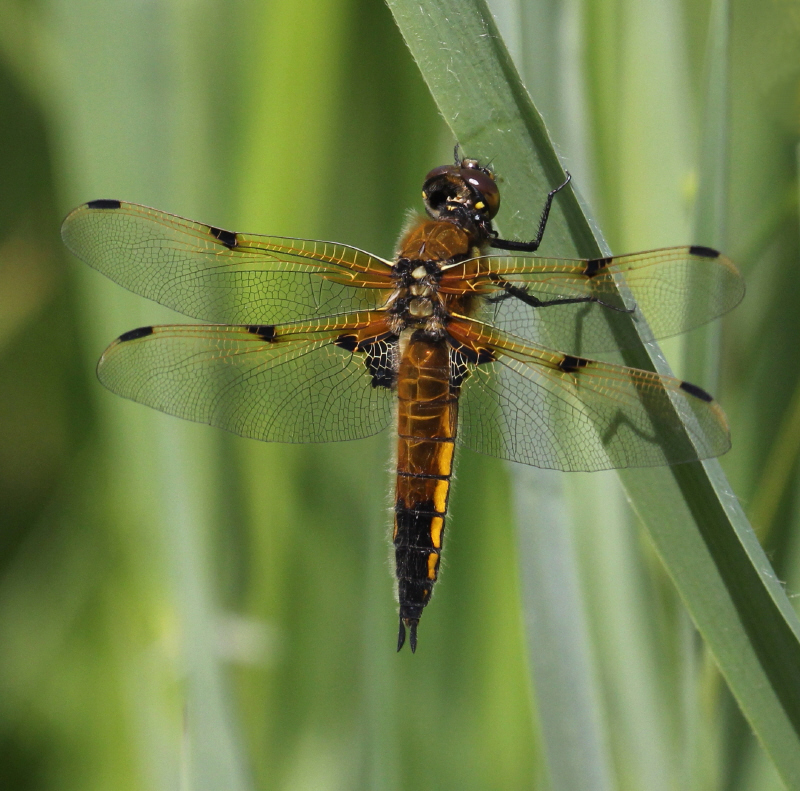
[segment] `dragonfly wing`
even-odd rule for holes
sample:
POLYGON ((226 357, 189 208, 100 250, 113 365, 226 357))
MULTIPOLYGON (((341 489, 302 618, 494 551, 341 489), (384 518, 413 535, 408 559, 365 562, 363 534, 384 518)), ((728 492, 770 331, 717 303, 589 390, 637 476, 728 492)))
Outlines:
POLYGON ((690 330, 726 313, 738 304, 744 296, 744 282, 736 268, 728 258, 709 248, 695 246, 672 248, 592 260, 541 258, 530 256, 486 256, 466 262, 445 275, 445 283, 463 273, 474 289, 485 296, 479 316, 499 328, 537 344, 575 354, 603 352, 634 345, 639 339, 631 330, 631 319, 645 341, 668 337, 690 330), (597 301, 559 304, 538 308, 534 306, 536 299, 547 302, 590 298, 597 301), (626 304, 618 290, 623 283, 633 301, 626 304))
POLYGON ((220 427, 242 436, 261 440, 297 443, 348 440, 369 436, 384 429, 392 418, 393 391, 376 385, 375 362, 382 353, 388 360, 393 354, 392 342, 378 338, 369 350, 372 373, 365 364, 365 354, 348 350, 347 334, 369 325, 371 314, 361 315, 313 322, 303 325, 266 326, 184 325, 146 327, 124 334, 105 351, 98 364, 98 377, 113 392, 175 416, 220 427))
POLYGON ((210 322, 234 324, 282 323, 340 312, 372 309, 382 305, 392 286, 390 263, 355 248, 335 243, 234 233, 131 203, 107 200, 86 203, 69 214, 62 225, 62 236, 68 248, 81 259, 127 289, 194 318, 210 322))
POLYGON ((481 330, 477 322, 457 322, 448 327, 459 341, 492 351, 495 361, 473 366, 461 390, 459 441, 478 452, 543 468, 571 471, 666 465, 719 456, 731 447, 726 417, 718 405, 705 391, 681 380, 638 369, 594 361, 525 344, 491 328, 481 330))

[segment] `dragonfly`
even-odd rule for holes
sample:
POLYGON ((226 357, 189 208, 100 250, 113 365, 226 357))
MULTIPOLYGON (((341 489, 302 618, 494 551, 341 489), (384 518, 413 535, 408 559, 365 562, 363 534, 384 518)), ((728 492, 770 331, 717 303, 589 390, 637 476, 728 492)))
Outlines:
POLYGON ((395 426, 397 444, 393 531, 399 623, 397 651, 403 647, 408 629, 412 653, 417 649, 417 627, 438 578, 457 443, 483 454, 548 469, 582 471, 674 464, 719 456, 731 447, 725 413, 705 390, 681 379, 585 357, 684 332, 730 311, 744 296, 743 280, 729 258, 706 246, 685 246, 603 258, 578 259, 537 256, 555 195, 569 184, 570 176, 548 194, 533 241, 504 240, 492 226, 501 204, 495 173, 474 159, 460 158, 456 147, 455 163, 432 169, 425 177, 422 194, 426 213, 411 220, 391 261, 343 243, 238 233, 120 200, 94 200, 77 207, 65 218, 61 233, 69 250, 124 288, 207 324, 138 327, 123 334, 104 351, 96 368, 101 382, 113 392, 166 413, 259 440, 292 443, 356 440, 395 426))

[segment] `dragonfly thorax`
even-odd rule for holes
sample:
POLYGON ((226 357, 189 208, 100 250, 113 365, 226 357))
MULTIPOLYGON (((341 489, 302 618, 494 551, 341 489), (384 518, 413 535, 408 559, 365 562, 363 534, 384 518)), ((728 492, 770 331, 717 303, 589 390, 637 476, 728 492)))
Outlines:
POLYGON ((385 306, 390 315, 389 323, 394 333, 399 335, 408 328, 423 330, 429 338, 440 339, 445 336, 448 317, 447 301, 438 291, 444 267, 475 256, 480 251, 474 230, 462 227, 450 215, 447 219, 423 220, 414 224, 402 238, 392 272, 395 289, 385 306))
POLYGON ((443 337, 446 320, 446 311, 436 291, 435 286, 419 286, 426 291, 423 295, 417 295, 417 289, 400 288, 392 295, 387 306, 389 316, 387 322, 393 333, 399 335, 408 329, 423 329, 430 337, 443 337))
POLYGON ((393 274, 395 289, 387 304, 390 317, 389 323, 394 333, 398 335, 408 329, 423 329, 433 337, 441 337, 444 331, 445 315, 444 307, 438 293, 438 286, 441 276, 441 269, 437 261, 431 260, 410 259, 400 256, 394 265, 393 274))

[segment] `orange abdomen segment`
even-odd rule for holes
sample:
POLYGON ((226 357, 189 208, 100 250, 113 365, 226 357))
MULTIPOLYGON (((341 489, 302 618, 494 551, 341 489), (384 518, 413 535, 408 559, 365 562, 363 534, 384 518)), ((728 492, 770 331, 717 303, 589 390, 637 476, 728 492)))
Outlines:
POLYGON ((434 342, 418 331, 411 338, 402 356, 397 377, 398 411, 398 460, 393 541, 395 552, 401 624, 398 650, 405 637, 405 625, 411 628, 411 650, 416 645, 416 625, 431 595, 438 571, 452 470, 457 424, 458 393, 451 387, 448 343, 444 340, 434 342))

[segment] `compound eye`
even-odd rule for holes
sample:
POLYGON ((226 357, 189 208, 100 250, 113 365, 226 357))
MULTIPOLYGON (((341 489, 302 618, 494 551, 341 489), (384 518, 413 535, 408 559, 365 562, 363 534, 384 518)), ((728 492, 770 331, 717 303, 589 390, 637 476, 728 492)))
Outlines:
POLYGON ((447 175, 458 175, 459 169, 452 165, 445 165, 434 168, 426 176, 423 184, 426 184, 432 180, 447 175))
POLYGON ((469 168, 461 168, 460 173, 461 178, 481 197, 474 203, 475 208, 484 213, 488 219, 493 218, 499 210, 500 200, 498 187, 492 177, 481 170, 469 168))
POLYGON ((446 208, 447 202, 458 194, 460 180, 459 169, 451 165, 438 167, 427 173, 422 192, 424 202, 429 213, 436 220, 446 208))

